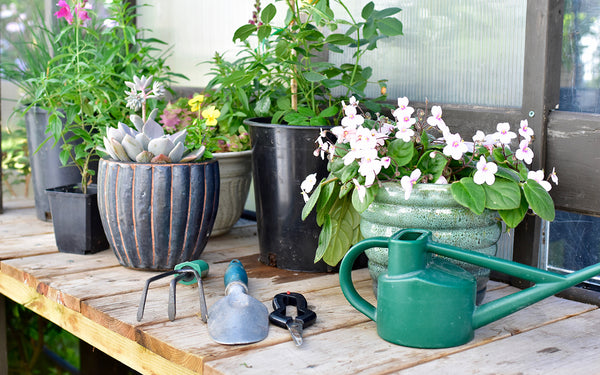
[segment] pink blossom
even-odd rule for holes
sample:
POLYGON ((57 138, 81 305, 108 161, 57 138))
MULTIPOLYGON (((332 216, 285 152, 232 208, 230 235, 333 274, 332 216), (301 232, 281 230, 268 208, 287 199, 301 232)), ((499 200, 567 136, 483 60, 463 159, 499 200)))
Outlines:
POLYGON ((528 127, 528 120, 526 119, 520 122, 519 134, 525 138, 529 140, 534 134, 534 132, 532 128, 528 127))
POLYGON ((436 127, 443 133, 445 133, 449 131, 448 127, 445 123, 442 118, 442 110, 441 106, 433 106, 431 109, 431 116, 427 118, 427 122, 430 126, 435 127, 436 127))
POLYGON ((507 145, 511 143, 512 139, 517 138, 517 134, 511 131, 510 132, 510 127, 509 123, 501 123, 497 124, 497 131, 495 134, 495 136, 500 143, 504 145, 507 145))
POLYGON ((357 191, 360 202, 363 202, 366 194, 366 187, 359 184, 357 180, 356 179, 352 179, 353 182, 357 191))
POLYGON ((558 185, 558 177, 556 173, 555 169, 554 167, 550 175, 550 179, 557 185, 558 185))
POLYGON ((56 19, 64 17, 69 24, 71 24, 73 20, 73 15, 71 14, 71 10, 69 4, 67 4, 65 0, 60 0, 57 4, 57 6, 61 8, 56 12, 53 14, 58 18, 56 19))

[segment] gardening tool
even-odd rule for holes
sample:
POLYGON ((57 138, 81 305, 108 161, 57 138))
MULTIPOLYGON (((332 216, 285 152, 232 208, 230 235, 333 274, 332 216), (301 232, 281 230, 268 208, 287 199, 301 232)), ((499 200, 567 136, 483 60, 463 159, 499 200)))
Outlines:
POLYGON ((404 346, 424 348, 441 348, 457 346, 468 342, 474 337, 474 330, 565 289, 600 274, 600 263, 565 276, 506 260, 481 254, 451 246, 432 242, 430 230, 407 229, 395 233, 391 238, 375 237, 364 240, 352 247, 342 261, 340 268, 340 284, 343 292, 351 305, 376 323, 379 336, 390 342, 404 346), (534 282, 535 286, 475 307, 476 283, 474 277, 460 267, 434 255, 436 254, 484 267, 534 282), (388 272, 378 278, 377 309, 357 293, 351 278, 352 265, 359 254, 372 247, 388 247, 388 272))
POLYGON ((246 344, 263 340, 267 336, 269 327, 268 309, 259 301, 248 295, 248 279, 247 274, 241 262, 236 259, 231 261, 224 275, 225 292, 226 296, 217 301, 210 309, 208 315, 208 330, 212 339, 218 343, 227 345, 246 344))
POLYGON ((179 283, 186 285, 191 285, 197 282, 200 297, 201 317, 203 322, 207 323, 207 310, 202 279, 208 275, 209 266, 205 261, 199 260, 180 263, 175 266, 173 271, 169 271, 150 278, 146 281, 142 294, 138 310, 137 317, 138 322, 142 320, 149 286, 154 281, 170 276, 175 275, 170 284, 168 306, 168 316, 171 321, 175 320, 176 312, 176 284, 179 283))
POLYGON ((303 341, 303 329, 313 324, 317 318, 316 313, 308 308, 306 298, 301 294, 287 291, 286 293, 280 293, 275 296, 272 302, 274 311, 269 314, 269 319, 271 323, 282 328, 288 328, 292 338, 297 347, 301 345, 303 341), (296 317, 288 316, 286 314, 287 306, 296 306, 296 317))

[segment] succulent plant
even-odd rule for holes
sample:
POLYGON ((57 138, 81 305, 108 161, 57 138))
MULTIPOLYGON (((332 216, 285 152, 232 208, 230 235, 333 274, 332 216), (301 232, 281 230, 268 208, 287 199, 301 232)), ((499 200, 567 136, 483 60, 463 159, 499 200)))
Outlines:
POLYGON ((136 129, 134 129, 121 122, 118 123, 118 128, 108 127, 107 134, 104 138, 104 142, 105 150, 113 159, 123 161, 134 161, 142 163, 165 163, 190 162, 199 159, 203 154, 205 149, 204 145, 199 149, 189 153, 185 154, 185 148, 184 143, 187 133, 185 129, 176 133, 171 135, 165 134, 163 128, 154 120, 159 110, 155 109, 148 115, 148 120, 144 123, 141 117, 136 115, 131 115, 130 118, 136 129))
POLYGON ((187 130, 182 130, 174 134, 165 134, 163 128, 154 120, 159 112, 155 107, 146 119, 146 100, 152 98, 159 98, 163 96, 165 90, 161 83, 155 81, 151 89, 147 89, 152 83, 153 77, 146 78, 134 76, 133 82, 125 82, 130 91, 126 91, 127 97, 127 107, 131 108, 136 111, 142 109, 142 117, 132 113, 130 120, 135 125, 135 130, 121 122, 118 123, 118 128, 108 127, 103 141, 105 148, 98 148, 111 156, 114 160, 127 161, 133 161, 143 163, 165 163, 192 162, 202 157, 205 150, 205 145, 200 148, 186 154, 186 149, 184 144, 187 134, 187 130))

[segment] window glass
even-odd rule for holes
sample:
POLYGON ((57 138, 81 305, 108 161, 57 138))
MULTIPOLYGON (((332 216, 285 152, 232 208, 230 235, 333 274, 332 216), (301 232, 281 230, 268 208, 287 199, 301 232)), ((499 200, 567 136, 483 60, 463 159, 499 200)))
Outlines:
MULTIPOLYGON (((465 0, 461 1, 433 0, 375 0, 376 9, 392 6, 403 8, 397 16, 403 23, 404 35, 380 41, 376 50, 365 54, 360 65, 373 67, 375 82, 380 79, 388 79, 388 94, 390 98, 405 96, 414 101, 428 101, 439 103, 520 107, 522 103, 522 91, 526 13, 526 0, 465 0)), ((350 60, 351 52, 343 55, 330 52, 330 60, 336 62, 350 60)), ((365 1, 350 1, 353 14, 359 15, 365 1)), ((378 86, 374 84, 368 96, 378 96, 378 86)))
POLYGON ((600 3, 596 0, 565 0, 565 6, 563 30, 561 82, 560 101, 559 109, 566 111, 596 113, 600 113, 600 3))
MULTIPOLYGON (((600 263, 600 218, 561 211, 557 211, 555 220, 550 224, 547 262, 546 267, 550 270, 565 273, 581 269, 593 264, 600 263)), ((596 287, 600 287, 600 278, 596 277, 587 284, 596 287)))

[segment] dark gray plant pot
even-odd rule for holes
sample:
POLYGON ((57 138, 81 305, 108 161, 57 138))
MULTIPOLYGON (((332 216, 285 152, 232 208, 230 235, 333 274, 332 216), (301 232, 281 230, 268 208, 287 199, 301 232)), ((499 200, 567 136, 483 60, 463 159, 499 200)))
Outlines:
POLYGON ((43 147, 36 153, 37 148, 49 136, 45 133, 48 122, 48 112, 33 106, 25 115, 29 154, 36 211, 36 216, 39 220, 50 221, 52 218, 49 201, 46 193, 46 189, 61 186, 73 185, 81 182, 81 174, 76 166, 67 166, 63 167, 59 158, 62 142, 53 147, 53 141, 51 140, 45 143, 43 147))
POLYGON ((310 272, 326 272, 332 269, 322 261, 314 263, 315 252, 318 246, 320 228, 316 223, 316 215, 313 211, 304 222, 301 218, 304 201, 300 193, 300 183, 311 173, 317 173, 317 181, 327 176, 327 161, 314 156, 315 143, 321 128, 317 127, 271 124, 268 118, 247 119, 244 123, 248 125, 252 146, 252 166, 256 206, 257 224, 260 253, 260 262, 283 269, 310 272))
POLYGON ((219 168, 216 159, 198 163, 183 163, 161 164, 122 162, 100 159, 98 175, 98 203, 104 229, 110 245, 121 264, 130 268, 154 270, 169 270, 179 263, 199 259, 209 238, 217 213, 219 194, 219 168))
POLYGON ((86 194, 81 191, 80 185, 69 185, 52 188, 46 190, 51 211, 56 244, 60 252, 79 254, 90 254, 110 248, 104 233, 98 209, 96 189, 96 185, 90 185, 86 194))

